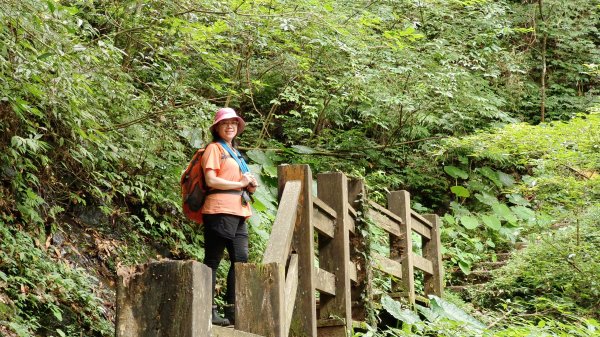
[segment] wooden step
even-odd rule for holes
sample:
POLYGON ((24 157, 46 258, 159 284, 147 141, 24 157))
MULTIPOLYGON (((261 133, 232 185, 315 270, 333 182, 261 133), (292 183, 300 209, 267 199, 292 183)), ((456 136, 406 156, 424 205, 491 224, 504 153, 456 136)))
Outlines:
POLYGON ((485 261, 479 262, 474 265, 473 269, 480 270, 484 270, 482 269, 488 270, 493 269, 497 269, 506 265, 506 260, 501 260, 503 261, 485 261))
POLYGON ((226 327, 214 326, 213 324, 211 331, 211 337, 265 337, 263 336, 254 334, 238 330, 233 329, 235 328, 230 327, 226 327))

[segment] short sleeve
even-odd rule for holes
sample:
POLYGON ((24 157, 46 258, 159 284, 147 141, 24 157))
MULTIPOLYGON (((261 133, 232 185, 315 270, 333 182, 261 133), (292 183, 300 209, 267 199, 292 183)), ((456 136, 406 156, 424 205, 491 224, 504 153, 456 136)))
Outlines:
POLYGON ((221 169, 221 152, 218 145, 216 143, 212 143, 207 146, 205 151, 202 157, 201 163, 204 170, 208 169, 212 169, 218 171, 221 169))

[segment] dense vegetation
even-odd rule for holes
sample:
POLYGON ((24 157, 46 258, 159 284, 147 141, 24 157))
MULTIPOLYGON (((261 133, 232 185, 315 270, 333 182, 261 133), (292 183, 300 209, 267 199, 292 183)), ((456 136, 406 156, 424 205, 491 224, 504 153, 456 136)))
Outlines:
POLYGON ((0 333, 7 336, 111 336, 114 332, 114 282, 117 266, 147 262, 149 258, 203 259, 202 238, 197 229, 180 215, 178 177, 193 151, 207 140, 206 130, 217 107, 232 106, 249 122, 240 142, 262 182, 251 223, 252 259, 260 255, 275 209, 276 166, 281 163, 309 163, 314 171, 340 170, 366 180, 371 198, 383 202, 387 190, 406 189, 413 194, 413 208, 443 215, 443 240, 449 285, 481 260, 494 260, 500 252, 513 251, 515 242, 531 243, 512 258, 484 288, 468 295, 469 304, 451 294, 417 316, 399 307, 399 303, 383 298, 381 306, 406 322, 402 327, 368 331, 369 336, 437 335, 444 336, 600 336, 599 234, 600 230, 600 104, 597 100, 600 71, 599 1, 559 0, 276 1, 48 0, 0 0, 0 333))

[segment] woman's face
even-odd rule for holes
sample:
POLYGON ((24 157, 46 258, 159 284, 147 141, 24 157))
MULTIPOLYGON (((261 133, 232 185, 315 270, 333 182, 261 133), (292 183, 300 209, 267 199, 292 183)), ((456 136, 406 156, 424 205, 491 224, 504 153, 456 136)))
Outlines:
POLYGON ((227 142, 231 142, 236 135, 237 135, 238 125, 238 121, 235 117, 231 119, 227 119, 220 121, 217 125, 217 130, 218 134, 221 138, 227 142))

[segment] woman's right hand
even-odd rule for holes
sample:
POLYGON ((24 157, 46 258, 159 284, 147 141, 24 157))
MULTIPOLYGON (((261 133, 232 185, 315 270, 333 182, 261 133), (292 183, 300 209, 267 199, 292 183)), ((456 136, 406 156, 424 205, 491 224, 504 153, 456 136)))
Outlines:
POLYGON ((253 175, 250 173, 245 173, 242 175, 242 179, 240 181, 242 184, 241 188, 245 188, 249 185, 254 181, 255 181, 253 175))

